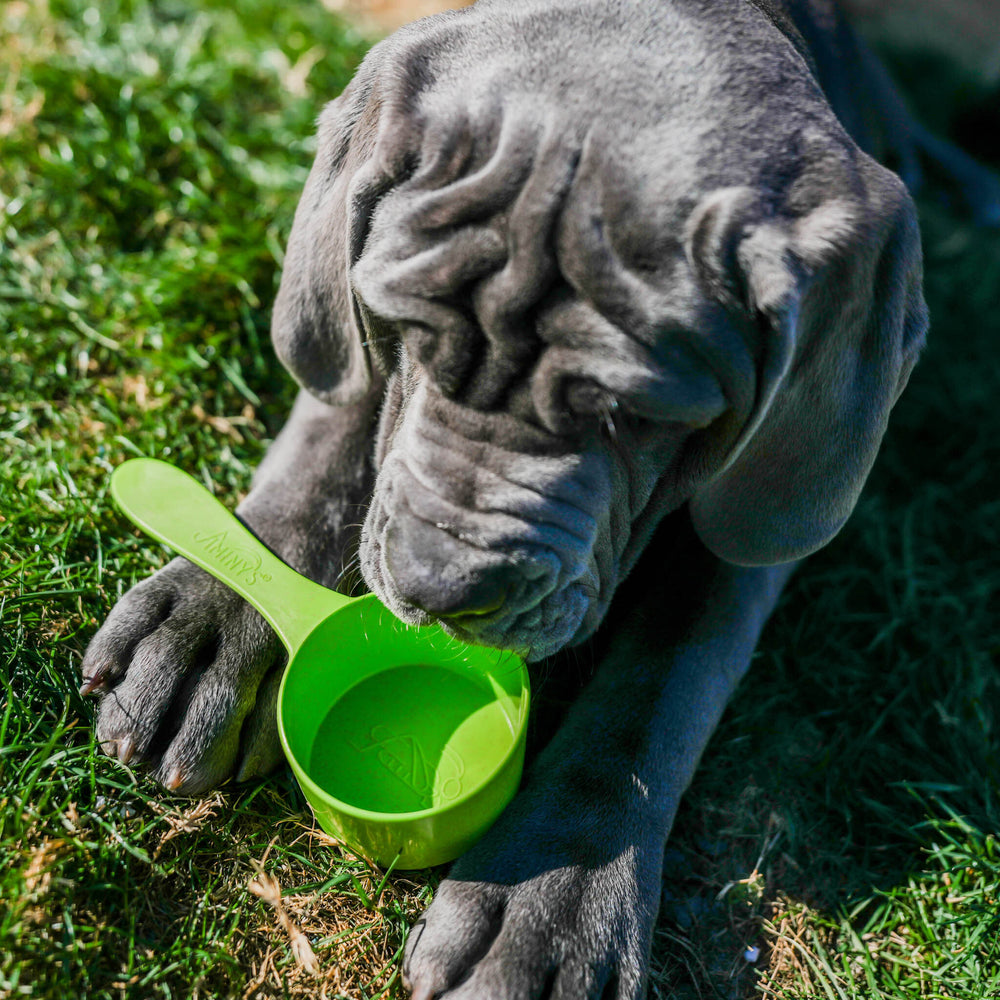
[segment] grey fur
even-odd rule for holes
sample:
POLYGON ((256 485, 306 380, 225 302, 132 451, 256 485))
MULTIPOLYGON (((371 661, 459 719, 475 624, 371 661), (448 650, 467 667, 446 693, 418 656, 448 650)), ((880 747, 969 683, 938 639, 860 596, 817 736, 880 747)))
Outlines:
MULTIPOLYGON (((304 389, 239 514, 282 558, 316 580, 337 587, 358 543, 364 580, 405 621, 436 619, 470 640, 523 649, 536 661, 585 642, 603 654, 595 676, 496 827, 454 869, 409 940, 403 971, 415 998, 641 997, 664 846, 680 797, 795 562, 829 541, 850 514, 925 336, 920 247, 913 205, 900 179, 863 151, 879 145, 915 163, 900 104, 827 1, 773 0, 482 0, 472 9, 423 20, 378 45, 319 123, 319 150, 294 221, 272 328, 277 351, 304 389), (879 131, 857 102, 867 79, 888 124, 879 131)), ((272 698, 283 660, 275 637, 239 599, 180 559, 126 595, 92 642, 82 666, 87 689, 103 689, 97 734, 113 753, 147 761, 169 787, 194 794, 228 777, 264 773, 278 761, 272 698)), ((1000 203, 995 182, 976 167, 976 204, 1000 203)))

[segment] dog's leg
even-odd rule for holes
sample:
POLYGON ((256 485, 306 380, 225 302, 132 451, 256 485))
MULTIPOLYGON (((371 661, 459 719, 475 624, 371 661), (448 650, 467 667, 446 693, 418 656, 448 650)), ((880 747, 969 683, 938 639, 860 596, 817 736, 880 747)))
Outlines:
MULTIPOLYGON (((979 225, 1000 226, 1000 178, 951 143, 928 130, 914 116, 883 64, 831 0, 779 0, 807 41, 815 62, 819 82, 839 119, 862 149, 897 172, 913 195, 921 188, 924 174, 922 160, 934 166, 961 196, 964 206, 979 225)), ((751 0, 765 6, 773 0, 751 0)))
POLYGON ((874 53, 859 39, 856 47, 869 98, 884 124, 884 139, 890 157, 896 157, 898 172, 912 193, 916 194, 921 185, 922 175, 919 160, 921 154, 949 180, 961 196, 965 208, 978 225, 1000 226, 1000 178, 952 143, 938 136, 922 125, 910 111, 888 73, 874 53))
POLYGON ((744 569, 721 563, 700 545, 682 513, 670 519, 682 525, 666 550, 654 541, 622 598, 638 601, 590 684, 551 743, 533 765, 524 788, 485 839, 459 861, 408 938, 403 969, 414 1000, 436 997, 505 1000, 520 998, 636 998, 643 995, 651 934, 659 904, 663 847, 681 797, 732 692, 747 669, 759 634, 793 566, 744 569), (661 576, 669 564, 669 579, 648 585, 649 573, 661 576))
POLYGON ((842 10, 843 0, 749 0, 763 10, 780 9, 790 18, 812 57, 819 84, 844 127, 863 150, 898 173, 913 195, 922 187, 924 162, 932 164, 960 195, 966 209, 979 225, 1000 226, 1000 178, 949 142, 929 131, 915 118, 885 67, 848 21, 842 10))
MULTIPOLYGON (((122 759, 147 762, 170 789, 193 795, 232 776, 242 779, 265 773, 281 761, 274 707, 284 654, 279 642, 259 614, 225 586, 180 557, 124 595, 92 641, 82 662, 83 692, 102 692, 96 735, 107 750, 122 759)), ((299 571, 330 587, 338 584, 373 482, 371 443, 379 396, 375 389, 363 403, 352 407, 328 407, 303 392, 255 477, 252 490, 237 510, 242 520, 277 554, 299 571)))

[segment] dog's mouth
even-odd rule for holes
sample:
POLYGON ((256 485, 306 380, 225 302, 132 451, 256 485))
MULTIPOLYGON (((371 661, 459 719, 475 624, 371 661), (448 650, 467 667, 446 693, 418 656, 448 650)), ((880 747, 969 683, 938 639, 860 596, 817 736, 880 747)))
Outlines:
POLYGON ((403 596, 395 579, 379 574, 371 581, 373 591, 400 619, 410 624, 421 625, 437 621, 446 632, 467 643, 516 651, 530 661, 537 661, 581 640, 593 631, 603 614, 605 604, 591 599, 591 588, 581 582, 549 592, 534 603, 507 601, 500 607, 487 613, 477 611, 443 614, 428 611, 403 596))
POLYGON ((533 661, 537 661, 581 640, 593 630, 588 611, 599 620, 599 605, 589 600, 585 586, 578 584, 554 593, 538 604, 518 614, 511 614, 503 609, 489 616, 468 615, 447 617, 438 619, 446 631, 466 642, 499 648, 512 649, 533 661))

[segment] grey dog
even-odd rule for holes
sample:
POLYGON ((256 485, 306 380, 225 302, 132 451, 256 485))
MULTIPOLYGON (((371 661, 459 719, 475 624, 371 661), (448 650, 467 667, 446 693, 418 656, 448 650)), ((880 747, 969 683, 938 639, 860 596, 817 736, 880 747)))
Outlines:
MULTIPOLYGON (((873 154, 914 173, 920 145, 946 160, 973 205, 988 218, 1000 207, 993 179, 912 124, 882 71, 826 0, 482 0, 472 8, 419 21, 372 49, 348 89, 321 114, 317 155, 294 221, 272 323, 278 355, 304 388, 238 513, 277 554, 314 579, 335 587, 356 550, 366 584, 405 622, 439 620, 464 640, 526 651, 533 662, 585 648, 595 672, 494 829, 455 866, 408 940, 403 973, 414 998, 634 998, 643 995, 665 844, 681 796, 795 563, 835 536, 852 510, 924 339, 927 324, 916 213, 904 183, 873 154)), ((273 707, 283 654, 270 629, 237 596, 179 558, 120 600, 83 660, 84 691, 101 691, 98 738, 123 761, 145 760, 169 789, 195 794, 226 779, 262 775, 280 762, 273 707)))

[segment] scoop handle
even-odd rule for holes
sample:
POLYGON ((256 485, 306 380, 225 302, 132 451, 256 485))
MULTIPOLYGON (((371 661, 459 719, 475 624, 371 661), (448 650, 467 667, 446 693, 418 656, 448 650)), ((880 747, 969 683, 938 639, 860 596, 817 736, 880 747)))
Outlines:
POLYGON ((292 656, 314 627, 333 612, 347 605, 352 600, 307 579, 282 562, 194 478, 165 462, 146 457, 125 461, 111 476, 111 493, 122 512, 144 532, 176 551, 240 594, 260 612, 277 633, 292 656))

